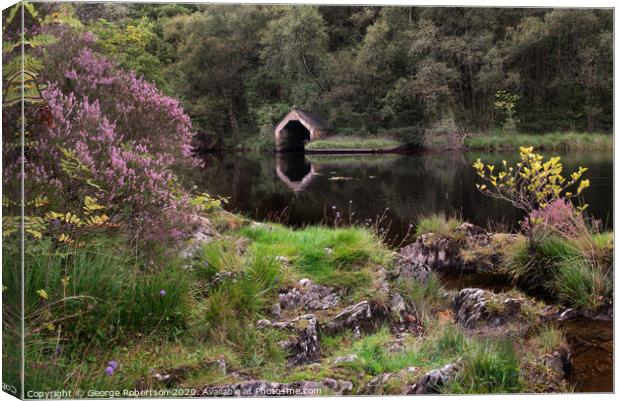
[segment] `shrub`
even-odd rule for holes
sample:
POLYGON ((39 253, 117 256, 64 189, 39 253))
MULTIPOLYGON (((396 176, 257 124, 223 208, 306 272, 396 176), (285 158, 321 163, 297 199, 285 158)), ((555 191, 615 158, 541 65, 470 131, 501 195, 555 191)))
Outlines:
POLYGON ((190 196, 179 184, 172 170, 176 163, 192 163, 190 119, 183 112, 177 101, 161 94, 154 85, 139 78, 133 73, 120 70, 109 60, 93 52, 86 44, 93 42, 91 36, 78 43, 65 33, 54 49, 72 62, 63 64, 65 69, 49 76, 63 74, 42 93, 50 111, 51 123, 41 126, 28 152, 27 171, 32 197, 45 196, 50 198, 49 211, 67 213, 77 209, 76 200, 89 196, 104 204, 112 222, 119 224, 136 240, 177 241, 191 226, 189 219, 194 209, 189 203, 190 196), (63 39, 69 42, 63 51, 63 39))
MULTIPOLYGON (((485 165, 479 158, 473 165, 478 175, 485 183, 475 185, 485 195, 510 202, 515 207, 529 213, 534 210, 543 209, 552 202, 561 199, 567 200, 580 195, 589 185, 589 180, 582 178, 583 173, 588 170, 582 167, 570 174, 570 178, 563 178, 562 173, 563 166, 560 162, 561 157, 553 157, 545 162, 543 156, 532 152, 534 147, 520 147, 520 161, 513 167, 508 165, 504 159, 502 166, 495 169, 496 165, 485 165)), ((580 205, 577 210, 583 211, 587 205, 580 205)))
POLYGON ((583 217, 574 207, 571 202, 565 199, 557 199, 552 201, 545 207, 531 211, 526 219, 522 223, 522 230, 530 236, 536 235, 536 231, 541 232, 554 232, 566 238, 575 238, 589 230, 583 217))

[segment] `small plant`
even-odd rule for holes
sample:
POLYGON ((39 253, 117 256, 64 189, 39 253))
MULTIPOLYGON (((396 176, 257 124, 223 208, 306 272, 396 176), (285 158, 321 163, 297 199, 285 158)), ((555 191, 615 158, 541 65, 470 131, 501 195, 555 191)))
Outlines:
POLYGON ((516 105, 520 97, 519 95, 510 93, 504 90, 496 91, 494 105, 496 110, 503 111, 506 115, 506 120, 502 124, 502 130, 504 134, 513 134, 517 132, 517 126, 520 121, 516 116, 516 105))
MULTIPOLYGON (((520 160, 515 167, 508 166, 506 160, 502 161, 502 166, 496 169, 495 165, 486 165, 478 158, 473 166, 478 175, 485 183, 475 185, 484 195, 507 201, 515 207, 528 213, 545 208, 551 203, 559 199, 567 200, 579 196, 590 184, 588 179, 582 179, 582 174, 588 170, 582 167, 570 174, 569 179, 562 176, 563 167, 560 161, 560 157, 553 157, 546 161, 543 156, 533 152, 533 147, 520 147, 520 160)), ((588 206, 584 204, 576 208, 580 213, 588 206)))
POLYGON ((448 217, 442 213, 422 218, 419 222, 416 229, 416 236, 419 237, 424 234, 433 233, 449 238, 455 239, 459 236, 456 229, 462 224, 462 221, 454 217, 448 217))

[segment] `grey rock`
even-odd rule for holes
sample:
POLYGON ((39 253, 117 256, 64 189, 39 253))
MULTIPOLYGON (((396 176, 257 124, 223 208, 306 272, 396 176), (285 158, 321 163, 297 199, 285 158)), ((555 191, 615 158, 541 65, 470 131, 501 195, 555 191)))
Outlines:
POLYGON ((462 367, 460 359, 459 361, 444 366, 444 367, 430 371, 424 375, 412 386, 408 389, 407 394, 429 394, 438 393, 441 386, 450 383, 455 377, 462 367))
POLYGON ((338 305, 340 301, 340 295, 332 288, 312 283, 309 279, 302 279, 299 283, 301 288, 293 288, 287 292, 279 295, 280 304, 283 309, 325 310, 338 305))
POLYGON ((399 323, 403 323, 405 320, 405 316, 408 310, 407 306, 400 293, 394 292, 390 300, 390 310, 393 317, 397 319, 399 323))
POLYGON ((502 336, 518 336, 526 333, 528 329, 546 319, 542 305, 526 297, 511 293, 497 293, 475 288, 465 288, 455 295, 452 302, 452 310, 455 321, 465 328, 485 335, 502 336))
POLYGON ((256 325, 259 328, 272 328, 290 331, 293 335, 288 339, 280 342, 279 345, 287 351, 288 355, 288 367, 315 362, 319 360, 320 354, 320 345, 318 337, 317 324, 317 320, 315 316, 311 314, 307 314, 298 317, 294 319, 282 322, 271 322, 265 319, 257 321, 256 325))
POLYGON ((372 320, 374 317, 370 302, 365 300, 357 304, 345 308, 333 318, 321 326, 321 330, 327 332, 325 333, 334 334, 340 332, 346 329, 350 329, 355 330, 356 328, 367 327, 372 324, 372 320))
POLYGON ((341 364, 350 363, 356 361, 358 358, 359 357, 355 354, 351 354, 343 356, 339 357, 336 357, 334 360, 334 364, 339 365, 337 364, 341 364))

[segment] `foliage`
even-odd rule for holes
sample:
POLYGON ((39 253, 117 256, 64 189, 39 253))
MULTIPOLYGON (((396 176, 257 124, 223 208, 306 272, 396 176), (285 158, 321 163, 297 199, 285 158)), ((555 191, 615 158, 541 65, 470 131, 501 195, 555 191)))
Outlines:
MULTIPOLYGON (((570 178, 563 178, 562 173, 563 167, 560 161, 561 157, 553 157, 545 162, 543 156, 533 152, 533 147, 520 147, 520 162, 516 162, 516 167, 508 166, 504 160, 502 164, 503 168, 499 167, 494 175, 495 165, 486 165, 479 159, 472 165, 485 184, 476 184, 477 188, 485 195, 510 202, 514 207, 528 212, 538 209, 544 209, 552 202, 559 199, 568 199, 579 196, 589 185, 589 180, 581 178, 586 169, 582 167, 570 174, 570 178)), ((580 213, 588 206, 584 204, 576 208, 580 213)))
POLYGON ((612 295, 612 282, 610 278, 602 268, 593 265, 585 258, 565 259, 557 264, 554 280, 552 285, 555 293, 560 301, 574 307, 589 310, 596 310, 608 300, 612 295))
MULTIPOLYGON (((464 138, 475 132, 489 132, 504 125, 509 132, 516 127, 528 132, 573 131, 609 131, 612 121, 612 44, 613 20, 608 10, 561 10, 399 7, 227 6, 217 5, 169 10, 170 6, 150 5, 133 8, 117 26, 138 26, 145 17, 157 37, 146 51, 161 60, 171 92, 178 94, 209 146, 235 146, 268 130, 294 105, 323 113, 342 131, 352 131, 361 136, 404 130, 408 134, 397 139, 418 144, 422 135, 430 146, 460 147, 464 138)), ((557 141, 545 140, 545 146, 556 146, 557 141)), ((510 136, 500 138, 517 146, 510 136)), ((562 146, 571 146, 573 140, 566 140, 562 146)), ((593 146, 582 139, 581 146, 593 146)))
POLYGON ((308 278, 319 284, 341 287, 354 299, 360 298, 371 285, 375 268, 379 264, 386 264, 389 260, 389 253, 386 247, 378 241, 376 236, 368 230, 361 228, 344 228, 332 229, 324 227, 309 227, 298 230, 287 229, 279 226, 269 226, 265 227, 249 227, 240 229, 239 234, 253 240, 252 249, 255 254, 259 254, 266 258, 287 257, 293 268, 293 277, 297 279, 308 278))
POLYGON ((192 164, 190 121, 176 101, 161 94, 154 85, 146 82, 133 73, 120 70, 109 60, 93 52, 88 46, 95 39, 88 33, 80 35, 76 42, 74 33, 67 31, 59 33, 59 43, 50 49, 56 58, 64 51, 64 56, 72 63, 54 67, 61 70, 48 69, 44 75, 52 77, 62 75, 64 80, 51 84, 42 94, 48 106, 52 124, 41 125, 26 162, 30 197, 49 197, 50 204, 32 211, 49 215, 73 213, 82 206, 76 201, 87 199, 106 205, 106 214, 103 218, 120 227, 138 241, 177 241, 190 226, 188 219, 194 208, 189 202, 189 196, 177 181, 172 170, 179 163, 192 164), (65 49, 61 46, 64 40, 71 41, 65 49))
POLYGON ((519 120, 516 116, 516 105, 519 99, 519 95, 509 93, 505 91, 501 90, 495 93, 495 101, 494 105, 497 110, 505 111, 506 116, 506 120, 502 124, 502 129, 504 134, 515 134, 519 120))
POLYGON ((599 133, 552 132, 543 134, 513 134, 508 136, 495 134, 477 135, 466 138, 464 144, 469 149, 504 150, 512 150, 524 146, 531 146, 538 150, 554 150, 573 151, 593 149, 602 150, 613 149, 613 136, 609 134, 599 133))

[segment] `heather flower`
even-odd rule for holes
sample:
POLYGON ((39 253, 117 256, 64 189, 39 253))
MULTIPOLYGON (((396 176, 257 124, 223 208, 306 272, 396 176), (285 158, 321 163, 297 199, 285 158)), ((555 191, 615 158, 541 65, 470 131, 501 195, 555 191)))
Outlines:
POLYGON ((108 376, 112 376, 114 373, 114 368, 110 366, 108 366, 105 370, 105 374, 108 376))
POLYGON ((116 369, 118 365, 116 361, 115 360, 111 360, 109 361, 108 362, 108 366, 112 368, 112 369, 116 369))
POLYGON ((49 57, 63 56, 46 75, 54 79, 43 93, 55 125, 43 128, 36 136, 37 143, 26 165, 29 181, 47 193, 52 192, 71 199, 82 198, 86 195, 97 197, 101 202, 112 206, 107 212, 113 220, 135 237, 162 242, 177 242, 183 239, 192 228, 190 221, 194 208, 189 204, 190 196, 181 186, 172 172, 173 165, 181 163, 192 164, 196 162, 191 153, 192 134, 190 120, 176 100, 163 95, 156 86, 138 77, 133 73, 120 70, 111 60, 97 54, 88 47, 95 40, 91 34, 77 35, 60 35, 59 43, 49 57), (85 167, 79 179, 63 170, 60 162, 63 158, 60 147, 70 150, 76 161, 85 167))

